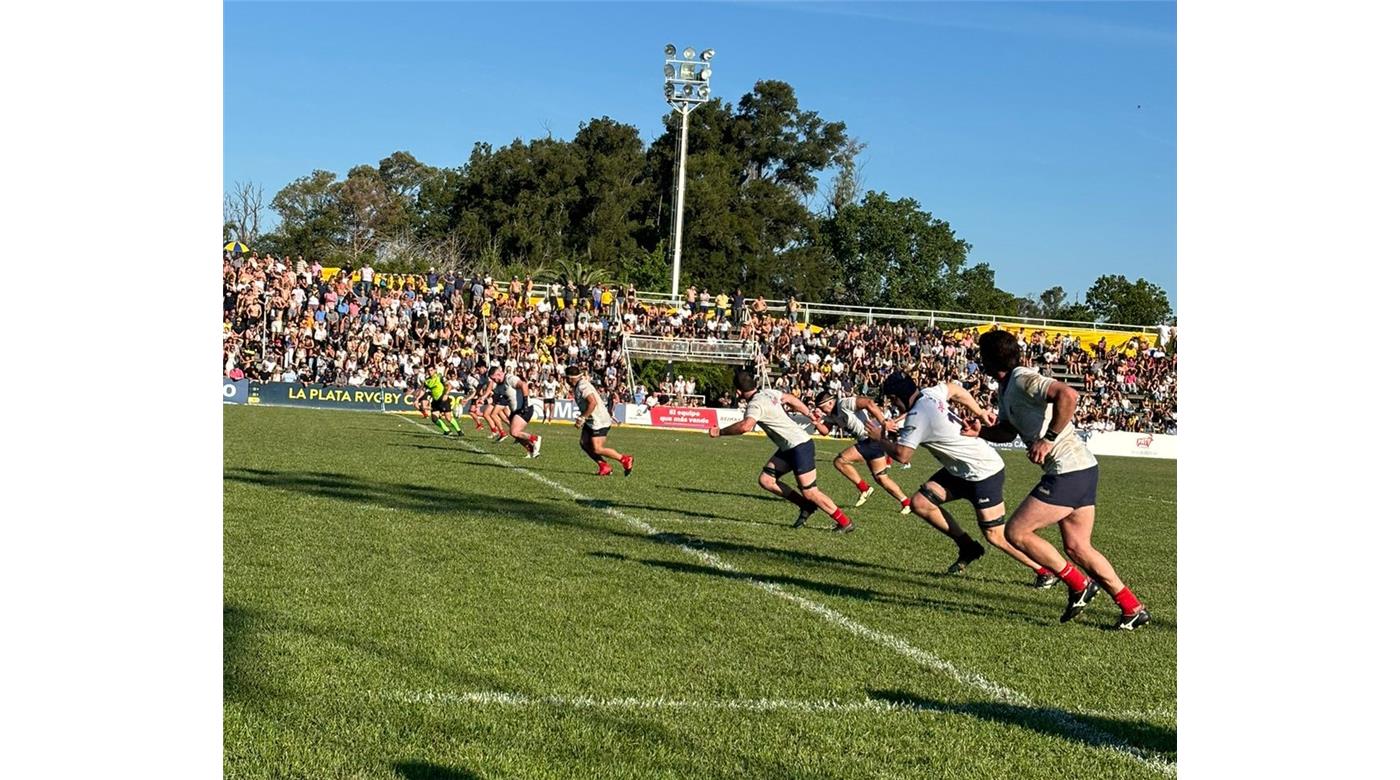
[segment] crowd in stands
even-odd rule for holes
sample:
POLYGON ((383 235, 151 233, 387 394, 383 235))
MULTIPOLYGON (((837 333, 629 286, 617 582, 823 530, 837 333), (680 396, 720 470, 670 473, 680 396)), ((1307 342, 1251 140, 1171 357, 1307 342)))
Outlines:
MULTIPOLYGON (((990 403, 995 382, 979 370, 976 359, 976 329, 951 330, 901 324, 844 323, 817 329, 797 322, 801 306, 792 299, 771 304, 761 296, 747 297, 740 291, 685 290, 680 308, 638 301, 635 289, 597 284, 581 288, 568 281, 536 285, 532 279, 495 280, 484 274, 385 274, 368 266, 325 273, 317 261, 252 255, 224 257, 224 374, 235 379, 418 389, 433 366, 440 366, 453 389, 479 363, 501 364, 537 388, 572 364, 583 364, 593 373, 599 389, 616 400, 650 404, 703 403, 694 377, 668 376, 654 388, 626 387, 628 373, 620 346, 623 333, 715 340, 756 339, 768 362, 771 385, 809 400, 824 389, 874 395, 884 374, 897 368, 915 374, 919 382, 958 380, 984 403, 990 403)), ((1075 423, 1086 429, 1176 432, 1176 350, 1135 340, 1111 349, 1105 339, 1091 345, 1062 333, 1020 332, 1028 365, 1074 384, 1082 392, 1075 423)), ((709 399, 712 406, 734 405, 728 393, 709 399)))

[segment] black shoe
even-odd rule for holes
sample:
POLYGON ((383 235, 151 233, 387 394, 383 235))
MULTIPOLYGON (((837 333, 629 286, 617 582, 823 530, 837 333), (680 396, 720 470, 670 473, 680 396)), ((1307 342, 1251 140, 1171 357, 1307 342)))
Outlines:
POLYGON ((796 520, 791 527, 796 528, 802 528, 812 513, 812 510, 800 509, 796 520))
POLYGON ((976 541, 971 540, 965 545, 959 543, 960 553, 959 558, 946 570, 950 574, 958 574, 967 569, 969 565, 985 554, 985 547, 976 541))
POLYGON ((831 530, 837 533, 843 534, 853 532, 855 528, 853 521, 849 521, 844 525, 837 523, 834 524, 831 530))
POLYGON ((1071 621, 1084 610, 1100 589, 1096 582, 1089 580, 1085 588, 1079 591, 1069 590, 1066 608, 1060 619, 1062 623, 1071 621))
POLYGON ((1148 611, 1145 607, 1140 607, 1138 611, 1132 615, 1123 615, 1115 628, 1119 630, 1131 631, 1150 623, 1151 617, 1148 611))
POLYGON ((1053 588, 1058 581, 1058 577, 1053 574, 1037 574, 1035 579, 1031 587, 1038 589, 1044 590, 1053 588))

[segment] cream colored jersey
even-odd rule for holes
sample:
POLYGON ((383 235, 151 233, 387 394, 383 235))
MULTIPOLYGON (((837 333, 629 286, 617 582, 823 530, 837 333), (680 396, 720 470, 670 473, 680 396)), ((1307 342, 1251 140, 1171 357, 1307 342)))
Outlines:
POLYGON ((923 447, 931 452, 941 465, 953 476, 970 481, 982 481, 1005 469, 1003 460, 985 440, 962 435, 962 421, 950 403, 946 384, 940 384, 922 390, 906 417, 899 433, 898 444, 908 447, 923 447))
POLYGON ((586 376, 576 384, 574 391, 574 397, 581 416, 587 405, 586 399, 592 397, 596 399, 593 411, 585 418, 585 423, 594 430, 598 430, 612 426, 611 416, 607 410, 605 400, 586 376))
POLYGON ((838 400, 832 412, 824 421, 827 426, 840 429, 859 441, 869 438, 870 434, 866 424, 869 419, 867 411, 855 409, 857 397, 852 396, 838 400))
POLYGON ((799 425, 790 418, 782 403, 783 392, 772 389, 758 390, 746 404, 744 417, 754 419, 758 425, 780 450, 790 449, 811 440, 810 435, 799 425))
MULTIPOLYGON (((1053 409, 1047 395, 1053 380, 1028 367, 1016 367, 1001 390, 999 401, 999 421, 1005 421, 1014 428, 1027 446, 1041 439, 1049 425, 1053 409)), ((1042 466, 1045 474, 1069 473, 1084 470, 1097 465, 1097 460, 1079 437, 1071 420, 1058 435, 1042 466)))

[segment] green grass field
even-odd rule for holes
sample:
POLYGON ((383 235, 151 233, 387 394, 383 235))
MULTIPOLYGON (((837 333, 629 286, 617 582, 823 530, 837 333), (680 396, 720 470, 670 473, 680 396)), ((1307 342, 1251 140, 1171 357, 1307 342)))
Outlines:
MULTIPOLYGON (((615 428, 609 442, 639 459, 632 477, 596 478, 570 427, 533 425, 545 437, 542 458, 527 461, 518 445, 491 444, 478 432, 450 440, 407 415, 225 406, 224 766, 227 777, 323 778, 756 777, 1124 778, 1173 776, 1176 771, 1176 462, 1110 458, 1102 461, 1096 541, 1153 613, 1154 624, 1136 633, 1110 631, 1118 609, 1104 594, 1074 624, 1059 624, 1065 591, 1032 591, 1029 572, 994 550, 960 577, 941 574, 956 555, 954 545, 881 492, 854 510, 855 491, 829 464, 841 443, 818 440, 819 483, 857 522, 855 534, 831 535, 825 515, 794 531, 790 505, 760 493, 755 480, 771 449, 767 439, 615 428)), ((1008 452, 1007 496, 1014 506, 1038 475, 1021 452, 1008 452)), ((912 469, 891 472, 908 493, 937 468, 930 455, 919 453, 912 469)), ((951 511, 974 533, 970 506, 960 502, 951 511)))

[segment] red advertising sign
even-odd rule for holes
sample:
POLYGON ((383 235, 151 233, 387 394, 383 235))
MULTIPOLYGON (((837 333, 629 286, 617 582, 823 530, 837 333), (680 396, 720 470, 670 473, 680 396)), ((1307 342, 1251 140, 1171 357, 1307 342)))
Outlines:
POLYGON ((716 409, 701 408, 658 406, 650 409, 651 423, 655 427, 697 429, 707 429, 718 426, 716 409))

